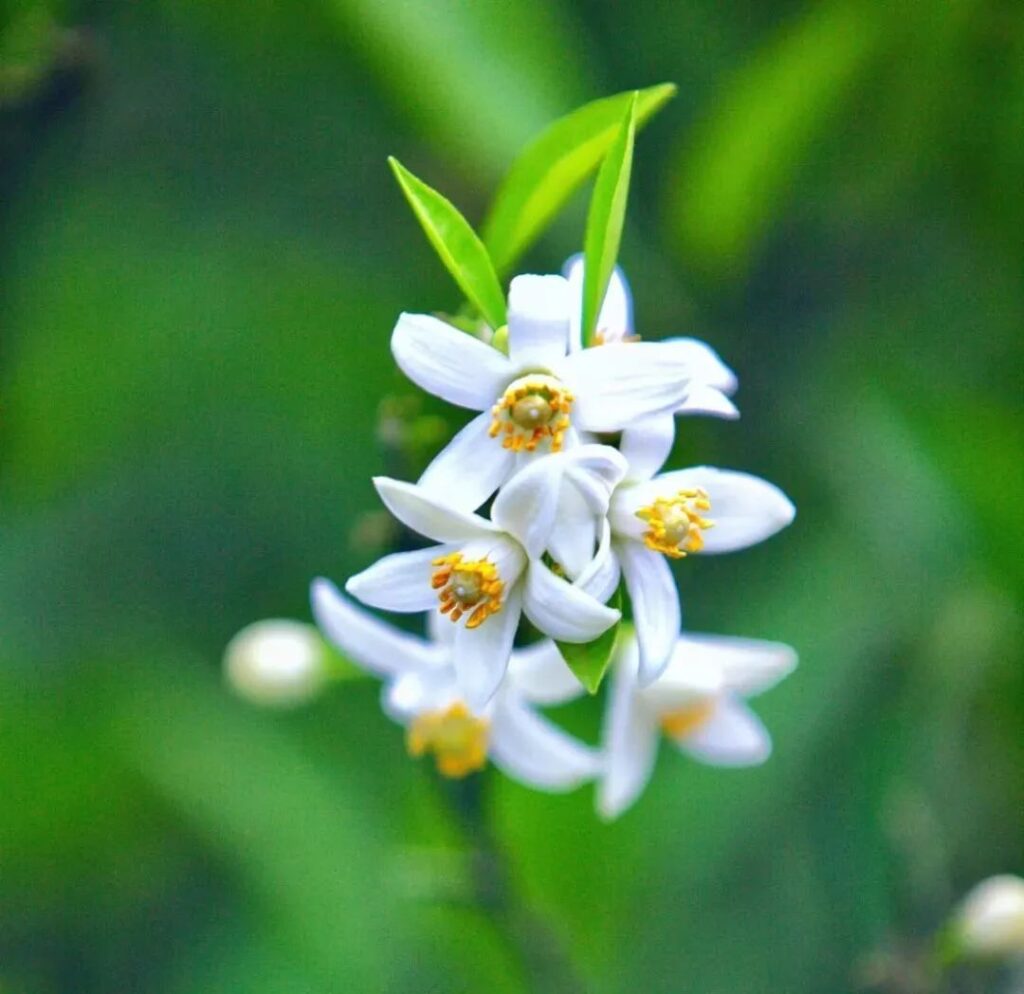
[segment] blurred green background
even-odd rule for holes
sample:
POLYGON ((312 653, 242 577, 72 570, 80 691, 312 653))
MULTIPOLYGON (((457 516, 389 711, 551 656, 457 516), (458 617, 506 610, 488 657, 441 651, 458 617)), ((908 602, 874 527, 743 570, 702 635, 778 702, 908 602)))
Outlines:
MULTIPOLYGON (((497 911, 466 900, 467 837, 426 765, 405 756, 401 732, 381 715, 373 682, 348 684, 298 713, 266 714, 232 699, 220 680, 220 651, 236 629, 262 616, 308 617, 307 582, 318 573, 340 580, 373 560, 389 540, 369 480, 375 471, 412 475, 437 444, 428 431, 411 459, 377 440, 383 395, 414 396, 391 365, 387 339, 398 311, 454 308, 456 291, 423 239, 384 162, 393 153, 477 222, 514 152, 549 121, 595 96, 673 79, 680 94, 639 136, 630 217, 621 258, 635 290, 638 331, 705 337, 740 374, 741 423, 684 422, 675 459, 749 469, 780 483, 800 509, 793 529, 743 556, 688 560, 679 573, 689 627, 790 641, 802 654, 799 672, 757 704, 777 740, 772 762, 751 772, 703 769, 667 749, 640 804, 609 827, 595 819, 591 789, 549 798, 493 776, 483 800, 512 885, 529 914, 545 921, 587 990, 715 994, 914 989, 896 976, 966 887, 992 871, 1024 871, 1024 683, 1021 372, 1024 353, 1024 7, 1012 0, 786 1, 419 0, 170 0, 0 4, 0 992, 525 992, 545 987, 523 966, 523 936, 497 911)), ((584 193, 519 268, 553 271, 582 244, 584 193)), ((585 700, 567 710, 569 726, 593 735, 599 704, 585 700)), ((952 989, 987 992, 1006 980, 964 970, 952 989)))

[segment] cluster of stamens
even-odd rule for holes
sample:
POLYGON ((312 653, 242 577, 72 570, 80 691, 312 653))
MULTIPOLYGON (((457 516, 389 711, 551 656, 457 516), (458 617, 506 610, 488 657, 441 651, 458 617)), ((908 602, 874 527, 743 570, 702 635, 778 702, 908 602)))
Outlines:
POLYGON ((512 383, 492 409, 493 418, 489 433, 492 438, 500 437, 503 447, 516 451, 534 452, 543 441, 550 440, 550 450, 557 453, 562 447, 565 432, 570 426, 570 411, 575 397, 556 378, 538 374, 519 378, 512 383))
POLYGON ((486 763, 489 729, 488 721, 472 714, 463 702, 457 700, 444 710, 426 712, 415 717, 408 727, 406 739, 409 754, 417 758, 433 751, 438 771, 446 777, 461 778, 484 767, 486 763))
POLYGON ((715 700, 706 700, 684 706, 661 715, 659 721, 662 729, 666 735, 674 739, 681 739, 693 733, 707 722, 715 711, 715 700))
POLYGON ((504 584, 500 578, 495 564, 486 559, 471 561, 464 560, 461 553, 453 553, 433 560, 434 570, 431 581, 433 589, 437 590, 440 602, 440 611, 456 623, 467 614, 466 627, 472 629, 478 627, 491 615, 501 610, 504 584))
POLYGON ((701 513, 711 510, 710 498, 705 490, 698 488, 678 491, 672 498, 659 498, 651 505, 637 511, 636 516, 647 523, 648 529, 644 535, 644 541, 648 548, 662 553, 672 558, 683 558, 689 553, 699 552, 704 547, 703 530, 713 527, 713 522, 703 517, 701 513))

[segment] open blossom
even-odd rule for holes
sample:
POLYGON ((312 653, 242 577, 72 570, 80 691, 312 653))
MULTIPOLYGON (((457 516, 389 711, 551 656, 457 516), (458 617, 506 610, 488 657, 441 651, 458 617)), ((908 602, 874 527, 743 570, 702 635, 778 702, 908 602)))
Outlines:
POLYGON ((544 497, 559 486, 566 467, 586 461, 590 477, 609 480, 600 489, 606 496, 623 471, 621 460, 605 458, 606 447, 588 446, 566 463, 567 454, 534 462, 504 486, 492 506, 492 520, 452 507, 449 501, 418 486, 386 478, 375 478, 377 490, 388 509, 409 528, 440 544, 425 549, 391 554, 347 581, 347 591, 370 606, 401 612, 436 611, 456 625, 452 656, 459 683, 471 707, 482 707, 495 692, 505 672, 519 619, 524 612, 537 629, 552 638, 570 642, 591 642, 618 620, 619 612, 603 604, 614 588, 615 577, 607 570, 611 553, 607 540, 598 548, 587 568, 570 583, 540 560, 554 530, 574 529, 573 521, 556 521, 554 502, 544 497))
POLYGON ((575 445, 580 432, 614 432, 650 416, 678 409, 687 399, 692 357, 663 343, 614 344, 598 349, 569 351, 572 300, 568 281, 557 275, 523 275, 511 280, 508 312, 508 354, 429 315, 402 314, 392 335, 392 353, 403 372, 421 388, 455 405, 480 411, 435 458, 418 482, 427 492, 443 496, 448 504, 469 510, 477 508, 532 457, 575 445))
POLYGON ((412 756, 432 754, 440 774, 459 778, 483 768, 489 758, 511 777, 540 790, 568 790, 595 776, 599 769, 598 754, 537 714, 532 705, 559 702, 580 694, 583 689, 566 667, 552 642, 543 642, 513 653, 508 678, 498 692, 484 706, 472 707, 461 692, 453 664, 455 629, 436 613, 430 614, 430 640, 425 640, 393 628, 349 603, 329 581, 315 580, 312 587, 312 610, 324 634, 356 663, 386 681, 382 704, 389 716, 406 728, 407 747, 412 756))
POLYGON ((1024 957, 1024 879, 1010 874, 1001 874, 987 879, 975 886, 963 901, 954 922, 956 939, 965 956, 980 959, 995 959, 1024 957))
POLYGON ((796 664, 795 650, 780 643, 697 634, 678 637, 668 667, 656 681, 643 688, 638 679, 639 645, 634 637, 622 637, 617 646, 602 744, 605 756, 598 796, 598 809, 605 818, 614 818, 636 801, 653 772, 659 741, 663 735, 696 760, 718 766, 746 766, 762 763, 771 753, 771 738, 764 726, 744 701, 768 689, 792 671, 796 664))
POLYGON ((681 626, 678 592, 668 561, 699 553, 710 554, 737 551, 762 541, 792 522, 796 510, 779 488, 753 475, 709 467, 694 467, 665 473, 646 480, 627 477, 616 485, 609 500, 607 521, 591 512, 596 503, 588 491, 607 487, 607 472, 599 480, 587 479, 591 466, 617 464, 624 475, 630 471, 623 455, 605 447, 590 447, 606 451, 605 460, 593 459, 562 479, 546 473, 541 480, 548 492, 534 501, 539 506, 557 499, 556 519, 571 526, 552 530, 547 547, 571 577, 587 569, 587 560, 606 527, 610 527, 614 565, 604 569, 621 572, 633 609, 640 649, 640 679, 646 684, 655 679, 667 664, 681 626))

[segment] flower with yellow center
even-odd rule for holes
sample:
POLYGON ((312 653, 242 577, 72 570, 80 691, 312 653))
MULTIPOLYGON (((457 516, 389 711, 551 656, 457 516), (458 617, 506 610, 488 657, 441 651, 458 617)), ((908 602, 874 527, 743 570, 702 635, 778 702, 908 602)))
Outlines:
POLYGON ((543 481, 556 495, 558 522, 572 522, 572 528, 553 528, 547 538, 547 550, 573 580, 579 576, 609 530, 613 555, 606 571, 618 581, 620 572, 632 605, 640 648, 640 680, 646 684, 654 680, 667 664, 682 622, 678 594, 669 561, 694 554, 715 554, 743 549, 767 538, 791 522, 796 512, 787 497, 774 485, 748 474, 701 466, 667 473, 646 480, 626 477, 630 468, 622 454, 603 446, 588 446, 584 449, 604 456, 572 464, 561 476, 550 475, 543 481), (620 480, 613 479, 601 467, 613 464, 620 466, 620 480))
POLYGON ((507 352, 428 315, 402 314, 394 330, 391 349, 401 370, 421 388, 455 405, 479 412, 433 460, 419 481, 424 490, 458 508, 472 511, 481 505, 529 460, 578 445, 580 432, 616 432, 644 419, 673 412, 686 400, 693 372, 693 356, 660 343, 610 343, 594 349, 570 350, 570 331, 574 305, 569 283, 560 275, 524 275, 513 279, 509 290, 507 352))
POLYGON ((749 766, 764 762, 772 751, 768 731, 747 705, 745 700, 770 688, 794 669, 797 655, 791 648, 780 643, 697 634, 676 638, 669 666, 654 682, 643 688, 638 680, 639 646, 635 634, 627 631, 617 644, 602 740, 604 763, 598 795, 598 810, 606 819, 618 816, 636 800, 652 774, 660 739, 665 737, 690 756, 702 762, 722 766, 749 766))
POLYGON ((583 576, 575 576, 571 582, 552 571, 541 558, 555 528, 573 531, 573 522, 556 522, 556 499, 548 478, 561 480, 567 466, 584 467, 609 489, 607 480, 618 481, 625 466, 618 454, 598 446, 580 446, 581 455, 556 454, 534 462, 511 479, 494 501, 490 520, 456 508, 415 485, 384 478, 374 480, 381 498, 392 513, 410 528, 440 544, 425 549, 388 555, 347 582, 346 589, 360 600, 375 607, 402 612, 432 611, 454 623, 453 663, 465 698, 471 708, 481 708, 498 688, 507 665, 520 616, 525 613, 537 629, 554 640, 583 643, 595 639, 619 619, 619 612, 604 605, 618 578, 607 569, 611 558, 610 540, 591 552, 591 562, 583 576))
POLYGON ((584 690, 565 665, 552 642, 544 642, 513 652, 508 677, 490 701, 475 710, 463 697, 454 667, 455 627, 436 611, 430 615, 429 638, 420 638, 390 626, 348 601, 328 580, 315 580, 311 595, 314 615, 325 636, 356 664, 387 681, 382 701, 386 714, 405 727, 408 752, 415 757, 431 755, 441 775, 463 778, 493 761, 503 772, 528 786, 547 791, 565 791, 595 776, 599 768, 597 754, 536 712, 535 705, 559 703, 580 695, 584 690))

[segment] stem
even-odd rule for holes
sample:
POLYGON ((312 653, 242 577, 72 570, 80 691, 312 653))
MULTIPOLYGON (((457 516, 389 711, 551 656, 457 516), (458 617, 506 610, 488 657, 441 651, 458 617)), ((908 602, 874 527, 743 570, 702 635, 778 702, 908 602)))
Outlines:
POLYGON ((445 798, 461 825, 471 848, 474 901, 493 922, 519 961, 531 994, 585 994, 586 989, 562 943, 550 926, 518 893, 512 882, 507 858, 495 837, 485 810, 485 788, 489 778, 486 773, 471 776, 463 780, 440 782, 445 798))

